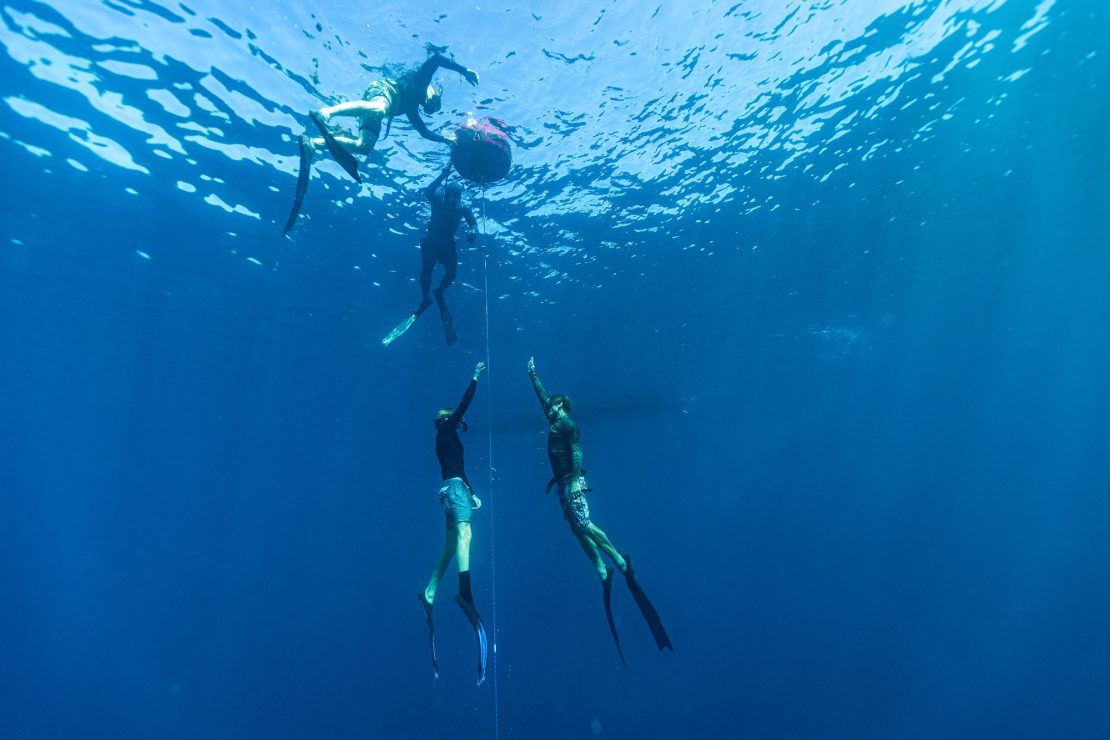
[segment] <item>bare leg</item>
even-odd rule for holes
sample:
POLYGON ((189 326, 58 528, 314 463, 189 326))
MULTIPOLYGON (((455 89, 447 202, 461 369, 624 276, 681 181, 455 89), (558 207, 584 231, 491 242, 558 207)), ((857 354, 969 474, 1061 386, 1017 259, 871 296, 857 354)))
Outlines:
POLYGON ((458 530, 451 528, 447 532, 444 545, 439 554, 430 580, 424 591, 425 598, 429 604, 433 603, 438 586, 444 575, 451 559, 455 555, 458 544, 458 530))
POLYGON ((457 526, 457 542, 456 553, 458 570, 461 573, 470 571, 469 562, 471 539, 471 527, 469 522, 460 522, 457 526))
POLYGON ((607 568, 604 563, 597 546, 589 534, 588 530, 575 531, 575 535, 586 554, 588 558, 593 564, 602 582, 605 582, 607 574, 607 568))
POLYGON ((355 100, 319 109, 320 114, 324 116, 325 120, 338 116, 343 117, 354 117, 361 118, 371 114, 385 115, 387 102, 384 98, 379 96, 366 100, 355 100))
MULTIPOLYGON (((375 127, 360 128, 358 137, 354 138, 341 134, 335 134, 332 138, 354 154, 363 155, 368 154, 373 148, 376 143, 380 129, 380 124, 375 127)), ((314 137, 310 139, 314 149, 319 150, 327 147, 327 142, 321 137, 314 137)))
POLYGON ((625 560, 612 543, 605 532, 591 522, 588 526, 586 532, 588 536, 614 563, 623 574, 628 569, 625 560))
POLYGON ((469 559, 471 539, 471 527, 469 522, 461 522, 457 524, 458 536, 456 555, 458 561, 459 581, 459 593, 455 596, 454 600, 465 613, 474 630, 479 651, 478 670, 478 685, 484 681, 487 658, 488 645, 486 633, 474 603, 472 591, 469 559))
MULTIPOLYGON (((385 115, 387 103, 384 98, 376 97, 368 101, 352 101, 320 109, 316 112, 326 124, 333 117, 353 117, 358 121, 358 135, 356 139, 342 134, 334 134, 333 138, 353 153, 363 155, 369 153, 373 148, 380 132, 381 122, 385 115)), ((313 146, 318 148, 326 146, 326 140, 320 136, 312 139, 313 146)))

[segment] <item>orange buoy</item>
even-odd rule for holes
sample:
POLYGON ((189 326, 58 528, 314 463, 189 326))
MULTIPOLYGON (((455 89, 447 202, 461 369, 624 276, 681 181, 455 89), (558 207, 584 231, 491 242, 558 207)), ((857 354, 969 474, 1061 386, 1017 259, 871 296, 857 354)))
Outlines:
POLYGON ((456 127, 455 132, 456 138, 451 157, 453 167, 460 176, 475 183, 486 184, 497 182, 506 176, 512 164, 511 146, 508 134, 498 125, 503 123, 494 119, 485 118, 480 121, 472 121, 456 127))

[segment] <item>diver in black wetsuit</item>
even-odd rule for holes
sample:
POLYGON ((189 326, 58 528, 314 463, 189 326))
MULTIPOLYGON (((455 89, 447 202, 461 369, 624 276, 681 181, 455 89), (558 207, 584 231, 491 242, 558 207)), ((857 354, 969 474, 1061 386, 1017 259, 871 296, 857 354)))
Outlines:
POLYGON ((457 557, 459 584, 459 592, 454 600, 463 610, 475 631, 479 650, 478 685, 484 680, 487 654, 487 642, 485 630, 473 602, 470 573, 471 516, 474 509, 480 508, 481 502, 474 493, 465 474, 463 447, 458 435, 458 428, 467 429, 463 417, 474 397, 479 377, 486 365, 480 361, 458 407, 441 409, 433 420, 436 428, 436 454, 440 464, 443 485, 439 491, 439 499, 445 515, 447 530, 445 541, 428 584, 418 596, 429 630, 434 673, 438 677, 434 638, 433 605, 439 584, 452 558, 457 557))
POLYGON ((570 416, 571 404, 567 396, 560 394, 549 397, 538 376, 533 358, 528 361, 528 372, 535 391, 550 425, 548 432, 548 454, 554 476, 545 488, 547 493, 556 488, 563 515, 601 579, 607 619, 622 662, 625 663, 610 605, 613 571, 605 565, 600 553, 605 554, 624 575, 628 586, 650 628, 659 649, 674 650, 660 618, 635 576, 629 555, 619 553, 604 531, 591 521, 585 494, 591 492, 584 477, 579 427, 570 416))
POLYGON ((421 117, 420 110, 431 115, 441 109, 441 91, 432 85, 433 74, 441 67, 458 73, 474 86, 480 81, 477 73, 436 52, 417 69, 397 75, 395 79, 385 79, 373 82, 360 100, 350 101, 312 111, 310 116, 320 133, 320 137, 301 136, 298 141, 300 152, 300 167, 294 202, 282 234, 288 234, 295 224, 307 188, 313 156, 319 148, 326 148, 343 168, 357 182, 361 182, 355 154, 366 155, 374 148, 380 134, 383 121, 403 114, 423 138, 440 143, 451 144, 451 139, 430 131, 421 117), (354 117, 358 123, 358 134, 354 138, 339 130, 333 130, 329 122, 335 117, 354 117))
POLYGON ((461 221, 465 220, 470 228, 465 240, 472 244, 475 240, 476 220, 470 208, 463 206, 461 201, 462 187, 456 183, 444 183, 452 170, 449 163, 440 174, 423 192, 431 205, 431 216, 421 243, 421 260, 420 283, 422 295, 421 304, 382 341, 386 347, 404 334, 431 304, 429 293, 434 269, 437 261, 444 266, 444 274, 439 285, 433 293, 440 312, 447 344, 452 344, 457 340, 452 317, 444 299, 444 293, 456 277, 458 262, 455 234, 461 221))

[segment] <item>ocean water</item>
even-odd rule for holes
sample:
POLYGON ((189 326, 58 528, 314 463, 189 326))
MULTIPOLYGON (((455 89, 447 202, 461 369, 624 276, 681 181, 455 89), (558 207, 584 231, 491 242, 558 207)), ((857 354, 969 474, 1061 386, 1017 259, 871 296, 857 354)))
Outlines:
POLYGON ((208 0, 9 0, 0 7, 0 709, 0 738, 852 738, 1104 738, 1110 736, 1110 462, 1109 54, 1104 0, 762 0, 679 3, 227 3, 208 0), (448 293, 460 341, 448 348, 433 310, 389 349, 379 340, 418 303, 418 244, 428 213, 420 192, 448 156, 399 120, 362 167, 361 187, 321 156, 296 230, 282 239, 309 109, 358 96, 386 62, 420 64, 430 43, 481 74, 477 88, 445 71, 444 111, 427 119, 434 130, 487 114, 512 125, 516 163, 504 182, 468 192, 484 236, 461 250, 459 279, 448 293), (629 667, 622 669, 608 633, 597 580, 545 489, 545 424, 525 373, 533 355, 549 391, 570 394, 581 429, 594 518, 634 560, 676 647, 660 654, 619 577, 613 603, 629 667), (487 505, 474 517, 474 594, 496 646, 487 683, 475 687, 473 634, 453 604, 453 567, 436 604, 440 678, 431 676, 425 626, 415 601, 443 539, 431 415, 458 400, 477 361, 488 359, 464 438, 470 476, 487 505))

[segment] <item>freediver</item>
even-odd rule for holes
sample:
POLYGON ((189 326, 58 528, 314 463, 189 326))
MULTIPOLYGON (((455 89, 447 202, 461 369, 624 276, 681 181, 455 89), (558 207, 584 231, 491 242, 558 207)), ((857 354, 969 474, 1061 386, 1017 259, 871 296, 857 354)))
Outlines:
POLYGON ((579 427, 569 415, 572 409, 570 399, 562 394, 548 395, 537 374, 534 358, 528 360, 528 373, 549 425, 547 449, 553 475, 546 488, 545 494, 555 487, 564 517, 598 574, 602 584, 604 604, 608 623, 622 663, 626 666, 611 608, 611 595, 613 571, 605 565, 600 553, 605 554, 624 575, 628 587, 649 626, 657 646, 660 650, 673 648, 660 617, 636 578, 629 555, 618 552, 606 533, 591 521, 586 495, 591 491, 584 477, 579 427))
POLYGON ((441 469, 443 484, 439 491, 439 500, 445 514, 446 534, 444 545, 437 558, 432 575, 426 587, 417 595, 429 630, 433 669, 437 678, 438 674, 434 637, 433 605, 439 584, 452 558, 457 558, 459 591, 454 600, 465 613, 475 632, 479 650, 478 673, 478 685, 484 681, 487 658, 487 635, 474 603, 471 589, 470 556, 472 511, 481 507, 481 501, 475 494, 466 476, 464 462, 464 451, 457 429, 468 430, 463 418, 475 394, 479 377, 486 365, 480 361, 475 368, 473 376, 457 408, 442 408, 433 420, 436 430, 436 453, 441 469))
POLYGON ((461 221, 465 219, 469 228, 466 238, 467 243, 473 244, 475 240, 476 219, 470 208, 462 205, 462 187, 456 182, 444 183, 452 169, 449 163, 436 179, 423 191, 431 206, 431 213, 425 234, 420 243, 421 259, 420 283, 422 296, 421 304, 381 342, 387 347, 408 330, 431 304, 429 293, 434 269, 437 261, 444 266, 444 274, 438 287, 433 292, 440 314, 448 346, 453 344, 457 337, 453 325, 453 320, 444 298, 444 293, 456 277, 458 262, 456 232, 461 221))
POLYGON ((428 129, 420 114, 421 110, 430 115, 440 110, 442 105, 441 90, 432 84, 433 75, 440 67, 459 73, 472 85, 478 85, 479 77, 476 72, 437 52, 427 59, 419 68, 388 78, 371 83, 360 100, 349 101, 311 111, 310 116, 320 133, 319 137, 299 136, 300 165, 294 203, 282 233, 287 235, 295 224, 307 189, 313 156, 321 147, 326 148, 343 168, 357 182, 361 182, 355 155, 366 155, 373 149, 380 135, 383 118, 390 123, 395 116, 405 115, 422 138, 449 145, 452 140, 428 129), (330 120, 336 117, 351 117, 357 119, 358 135, 352 138, 347 132, 332 128, 330 120))

